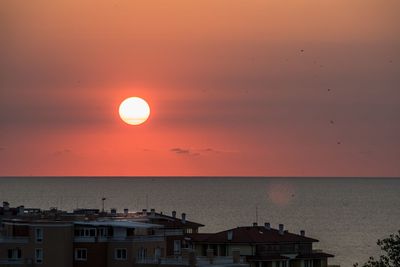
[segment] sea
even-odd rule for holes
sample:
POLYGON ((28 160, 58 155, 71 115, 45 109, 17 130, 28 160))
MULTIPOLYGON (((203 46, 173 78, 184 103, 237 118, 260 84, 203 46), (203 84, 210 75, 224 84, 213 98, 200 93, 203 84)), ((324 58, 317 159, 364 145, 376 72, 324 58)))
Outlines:
POLYGON ((0 182, 0 201, 7 201, 13 206, 23 205, 27 207, 47 209, 51 207, 69 211, 78 208, 102 208, 102 198, 106 198, 104 204, 106 209, 116 208, 120 211, 127 207, 130 211, 155 208, 157 212, 168 214, 175 210, 179 216, 185 212, 188 220, 205 224, 199 232, 215 232, 252 224, 256 222, 261 225, 268 221, 274 228, 278 228, 278 224, 284 224, 284 229, 296 234, 305 229, 306 235, 319 240, 313 247, 335 255, 328 263, 351 267, 356 262, 362 263, 367 261, 370 256, 377 256, 381 252, 376 242, 400 230, 400 178, 337 178, 315 177, 311 178, 287 177, 266 178, 260 177, 1 177, 0 182))

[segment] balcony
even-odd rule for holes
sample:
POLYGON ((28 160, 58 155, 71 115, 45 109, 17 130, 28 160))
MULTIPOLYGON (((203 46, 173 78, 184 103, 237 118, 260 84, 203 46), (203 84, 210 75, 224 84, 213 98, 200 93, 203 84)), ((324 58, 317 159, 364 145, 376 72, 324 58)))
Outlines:
POLYGON ((27 244, 29 241, 29 237, 27 236, 20 237, 12 236, 0 236, 0 243, 4 243, 11 244, 9 243, 16 244, 27 244))
POLYGON ((26 262, 22 259, 0 259, 0 266, 1 266, 5 265, 3 266, 16 265, 24 265, 25 263, 26 262))
POLYGON ((134 263, 141 264, 154 264, 181 265, 187 266, 189 264, 187 259, 177 258, 159 258, 149 257, 147 258, 142 258, 136 259, 136 262, 134 263))
MULTIPOLYGON (((245 262, 245 257, 241 257, 240 262, 238 263, 233 263, 233 258, 231 257, 218 256, 213 258, 213 263, 212 265, 207 257, 196 257, 196 265, 199 266, 209 267, 212 266, 220 266, 241 267, 249 267, 249 264, 245 262)), ((188 266, 189 262, 188 258, 179 257, 173 258, 158 258, 151 257, 147 258, 142 258, 136 259, 136 263, 141 264, 145 264, 174 265, 179 265, 188 266)))
POLYGON ((139 242, 141 243, 146 242, 160 242, 165 241, 164 236, 156 235, 145 235, 143 236, 136 236, 116 237, 74 237, 74 242, 79 243, 86 243, 107 242, 119 242, 117 241, 132 242, 132 243, 139 242))
POLYGON ((155 234, 157 235, 172 236, 176 236, 183 235, 183 230, 181 229, 170 229, 166 230, 162 229, 164 230, 155 230, 155 234))

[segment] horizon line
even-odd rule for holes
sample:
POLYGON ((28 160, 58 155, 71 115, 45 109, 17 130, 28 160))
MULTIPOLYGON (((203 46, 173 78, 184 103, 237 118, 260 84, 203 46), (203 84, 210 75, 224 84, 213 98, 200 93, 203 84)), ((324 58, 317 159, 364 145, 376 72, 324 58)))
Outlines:
POLYGON ((164 178, 168 179, 173 178, 253 178, 260 179, 283 178, 298 178, 302 179, 307 178, 316 178, 333 179, 331 178, 340 179, 400 179, 400 176, 313 176, 274 176, 252 175, 196 175, 159 175, 161 176, 153 175, 91 175, 4 175, 0 175, 0 179, 3 178, 164 178))

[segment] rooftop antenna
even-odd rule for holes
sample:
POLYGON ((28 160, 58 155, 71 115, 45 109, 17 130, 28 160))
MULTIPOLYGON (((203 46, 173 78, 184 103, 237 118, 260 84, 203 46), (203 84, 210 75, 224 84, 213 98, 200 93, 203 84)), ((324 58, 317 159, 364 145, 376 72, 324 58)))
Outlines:
POLYGON ((255 214, 255 222, 258 223, 258 205, 256 205, 255 214))
POLYGON ((106 212, 105 211, 105 203, 104 205, 106 198, 104 197, 102 197, 101 201, 102 199, 102 213, 106 212))

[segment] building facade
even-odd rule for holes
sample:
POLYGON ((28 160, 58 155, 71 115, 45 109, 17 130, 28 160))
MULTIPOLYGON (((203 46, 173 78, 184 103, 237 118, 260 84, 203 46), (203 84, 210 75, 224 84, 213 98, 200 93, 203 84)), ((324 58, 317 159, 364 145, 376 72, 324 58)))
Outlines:
POLYGON ((244 257, 251 267, 328 267, 328 258, 334 256, 318 250, 313 250, 313 243, 318 242, 318 240, 311 238, 305 236, 305 230, 298 234, 290 233, 284 229, 283 223, 279 225, 279 229, 275 229, 271 228, 270 224, 266 223, 263 227, 256 224, 246 227, 240 227, 212 234, 194 234, 190 235, 190 241, 197 255, 199 255, 211 258, 218 257, 232 257, 236 254, 241 257, 244 257))
POLYGON ((10 208, 6 201, 0 209, 0 267, 12 266, 73 267, 93 266, 100 267, 149 267, 162 265, 170 267, 183 265, 202 266, 211 264, 235 266, 264 267, 328 267, 328 258, 334 256, 313 249, 313 244, 319 240, 306 237, 304 230, 299 234, 290 233, 279 224, 279 229, 271 228, 269 222, 262 226, 256 225, 236 228, 216 233, 199 233, 199 228, 204 225, 187 220, 185 212, 178 218, 174 210, 170 216, 154 211, 129 212, 126 208, 122 214, 113 209, 109 212, 101 212, 97 209, 80 209, 70 213, 53 209, 43 211, 38 209, 10 208))

